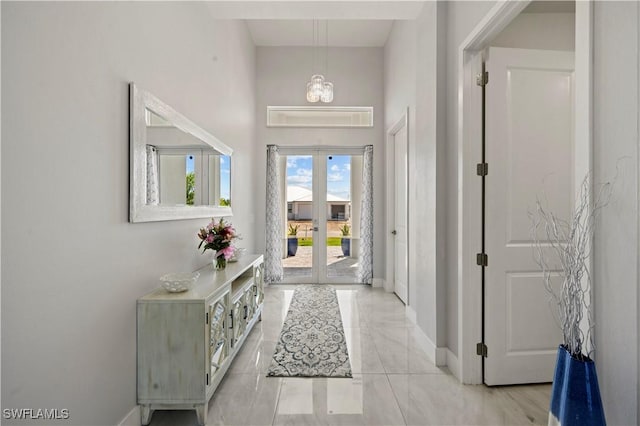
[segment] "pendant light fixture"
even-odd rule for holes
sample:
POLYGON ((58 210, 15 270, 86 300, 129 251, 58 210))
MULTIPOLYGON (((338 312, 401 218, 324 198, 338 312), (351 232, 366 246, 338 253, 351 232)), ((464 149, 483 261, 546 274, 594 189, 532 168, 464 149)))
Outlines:
MULTIPOLYGON (((310 80, 307 84, 307 90, 306 97, 308 102, 314 103, 319 101, 325 103, 329 103, 333 101, 333 84, 325 80, 324 76, 321 74, 313 74, 317 66, 316 62, 317 52, 320 48, 320 33, 318 21, 314 20, 313 23, 313 61, 312 76, 310 80)), ((328 21, 325 21, 325 72, 328 71, 328 21)))

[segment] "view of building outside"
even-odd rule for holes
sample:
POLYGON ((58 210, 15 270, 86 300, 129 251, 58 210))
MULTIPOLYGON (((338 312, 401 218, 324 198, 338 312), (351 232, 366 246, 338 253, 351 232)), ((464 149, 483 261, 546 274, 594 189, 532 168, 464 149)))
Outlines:
MULTIPOLYGON (((313 216, 312 205, 313 198, 312 187, 312 170, 313 156, 287 156, 287 174, 286 178, 287 196, 287 230, 290 225, 299 225, 298 236, 311 238, 312 220, 313 216)), ((340 229, 345 225, 351 225, 351 156, 347 155, 338 156, 334 155, 327 161, 327 202, 328 238, 342 236, 340 229)))

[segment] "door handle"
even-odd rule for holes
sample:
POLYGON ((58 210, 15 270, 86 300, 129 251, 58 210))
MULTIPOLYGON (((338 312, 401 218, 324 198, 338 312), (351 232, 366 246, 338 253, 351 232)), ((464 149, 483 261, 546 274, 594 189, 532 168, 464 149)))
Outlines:
POLYGON ((391 231, 392 236, 393 235, 397 235, 397 231, 396 230, 392 230, 394 231, 391 231))

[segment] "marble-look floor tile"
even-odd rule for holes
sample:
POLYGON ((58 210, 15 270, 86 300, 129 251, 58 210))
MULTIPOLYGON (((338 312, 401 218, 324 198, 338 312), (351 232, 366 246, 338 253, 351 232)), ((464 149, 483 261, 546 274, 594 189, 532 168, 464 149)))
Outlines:
MULTIPOLYGON (((506 388, 491 388, 481 385, 474 386, 460 384, 454 377, 447 375, 389 375, 390 382, 405 419, 408 425, 518 425, 547 424, 547 412, 540 407, 506 401, 510 396, 509 392, 520 392, 506 388)), ((548 392, 548 385, 543 385, 539 392, 543 394, 548 392)))
POLYGON ((221 385, 216 391, 209 404, 207 425, 268 425, 272 424, 274 414, 282 379, 265 377, 264 373, 252 374, 227 374, 221 385))
POLYGON ((404 374, 409 373, 422 374, 426 373, 439 374, 444 374, 445 372, 434 364, 418 344, 412 327, 379 327, 371 329, 371 334, 375 345, 386 373, 391 374, 404 374))
POLYGON ((346 342, 352 370, 353 374, 370 373, 385 373, 385 371, 371 336, 371 332, 366 328, 359 328, 344 328, 346 342))
POLYGON ((336 289, 336 293, 339 305, 343 327, 359 327, 361 322, 360 317, 360 312, 357 299, 353 290, 348 290, 337 287, 336 289))
POLYGON ((230 367, 229 372, 235 374, 252 374, 261 373, 266 374, 275 350, 276 344, 276 340, 265 340, 261 335, 259 339, 247 340, 234 359, 230 367))
POLYGON ((384 374, 354 375, 353 379, 323 378, 287 378, 283 381, 274 424, 283 425, 403 425, 404 421, 400 409, 397 404, 387 378, 384 374))

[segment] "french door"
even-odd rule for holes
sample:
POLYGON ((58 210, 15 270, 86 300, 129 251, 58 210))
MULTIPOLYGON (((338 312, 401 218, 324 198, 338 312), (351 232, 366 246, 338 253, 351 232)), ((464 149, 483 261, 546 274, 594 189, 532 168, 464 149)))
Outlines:
POLYGON ((304 148, 280 147, 281 161, 281 187, 286 203, 282 219, 285 231, 283 255, 284 283, 356 283, 358 252, 363 148, 304 148))

